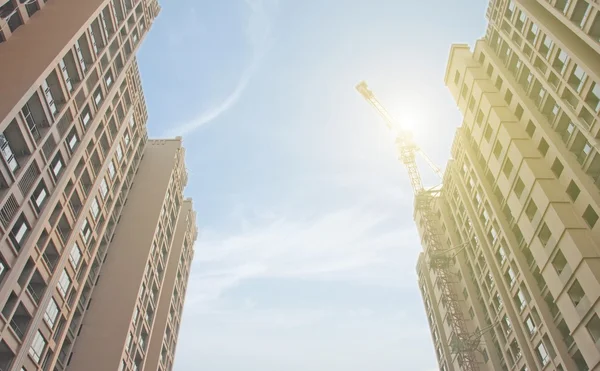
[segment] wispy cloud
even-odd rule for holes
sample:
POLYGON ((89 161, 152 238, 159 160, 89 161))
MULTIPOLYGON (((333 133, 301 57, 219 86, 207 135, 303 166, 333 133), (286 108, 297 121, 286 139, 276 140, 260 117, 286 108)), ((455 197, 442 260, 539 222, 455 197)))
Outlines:
POLYGON ((191 120, 176 126, 167 133, 168 136, 181 135, 189 134, 204 125, 212 121, 233 107, 238 101, 244 92, 271 43, 271 22, 269 14, 276 5, 276 0, 243 0, 250 10, 244 34, 251 51, 250 62, 243 71, 240 78, 234 88, 221 102, 199 114, 191 120))
POLYGON ((398 228, 395 210, 371 210, 361 205, 345 209, 334 210, 314 218, 291 220, 284 217, 275 217, 255 225, 245 220, 239 221, 247 226, 239 232, 222 234, 209 230, 204 232, 196 248, 197 253, 191 278, 194 291, 190 293, 188 300, 195 304, 202 304, 218 298, 225 291, 247 280, 255 278, 289 278, 326 281, 350 281, 359 283, 392 286, 402 285, 404 275, 410 277, 414 275, 414 264, 419 250, 418 241, 412 241, 413 227, 406 229, 398 228), (407 268, 398 272, 398 261, 404 261, 407 268))

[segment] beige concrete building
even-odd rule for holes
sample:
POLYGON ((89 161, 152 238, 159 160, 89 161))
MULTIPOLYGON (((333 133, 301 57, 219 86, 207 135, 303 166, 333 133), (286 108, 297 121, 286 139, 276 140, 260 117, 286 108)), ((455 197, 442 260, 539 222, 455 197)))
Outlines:
POLYGON ((69 367, 73 370, 171 370, 177 333, 179 326, 189 268, 193 254, 192 247, 196 237, 195 220, 191 200, 183 200, 183 191, 187 177, 184 165, 184 153, 180 139, 170 140, 149 140, 117 226, 88 309, 82 323, 69 367))
POLYGON ((93 364, 103 370, 118 369, 122 363, 127 370, 139 369, 145 363, 148 370, 170 370, 195 233, 190 201, 181 199, 185 176, 180 139, 148 142, 146 128, 147 115, 135 53, 160 9, 155 0, 0 0, 0 211, 0 370, 88 370, 93 364), (149 342, 163 335, 165 353, 162 359, 146 362, 149 342), (150 158, 161 169, 150 177, 145 169, 150 158), (103 335, 103 343, 88 335, 94 327, 103 335), (102 363, 96 364, 99 355, 87 346, 103 348, 102 363), (125 349, 127 330, 132 333, 131 347, 125 349), (171 259, 181 259, 181 265, 169 270, 171 259), (112 320, 125 325, 116 329, 112 320), (141 204, 139 198, 151 197, 141 204), (99 329, 97 321, 105 321, 99 329), (116 277, 123 278, 116 286, 116 277))
MULTIPOLYGON (((477 42, 472 52, 467 45, 453 45, 444 79, 464 118, 455 139, 443 186, 436 199, 437 232, 448 249, 447 255, 455 273, 450 278, 455 294, 443 300, 439 288, 440 278, 431 267, 431 254, 426 245, 417 265, 420 286, 441 370, 460 370, 459 346, 449 324, 452 320, 446 310, 449 300, 459 302, 467 329, 476 343, 478 367, 483 370, 600 370, 600 226, 600 152, 600 3, 583 0, 491 0, 487 13, 489 24, 485 37, 477 42)), ((415 215, 418 226, 421 215, 415 215)))

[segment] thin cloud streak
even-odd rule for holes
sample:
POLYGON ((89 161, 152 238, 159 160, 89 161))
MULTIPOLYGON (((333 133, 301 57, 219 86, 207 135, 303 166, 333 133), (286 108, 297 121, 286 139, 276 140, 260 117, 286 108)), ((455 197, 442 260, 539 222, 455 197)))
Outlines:
POLYGON ((257 225, 252 225, 238 233, 223 235, 215 231, 205 230, 195 249, 203 252, 196 256, 189 285, 195 289, 187 297, 191 307, 208 305, 229 290, 248 280, 259 278, 280 279, 285 278, 315 281, 340 281, 371 285, 400 287, 414 275, 414 263, 419 250, 417 241, 411 241, 412 228, 402 229, 397 227, 394 209, 386 210, 372 210, 359 206, 334 211, 310 220, 291 220, 281 217, 275 218, 257 225), (401 256, 414 255, 414 259, 405 259, 406 266, 399 270, 398 265, 401 256))
POLYGON ((251 47, 252 53, 251 62, 244 70, 240 78, 232 92, 220 103, 213 107, 201 113, 190 121, 182 124, 167 132, 167 136, 185 135, 195 131, 204 125, 214 120, 235 106, 247 87, 251 79, 259 65, 271 42, 271 23, 268 15, 267 8, 271 8, 276 5, 276 1, 251 0, 243 0, 250 9, 250 13, 244 34, 247 41, 251 47))

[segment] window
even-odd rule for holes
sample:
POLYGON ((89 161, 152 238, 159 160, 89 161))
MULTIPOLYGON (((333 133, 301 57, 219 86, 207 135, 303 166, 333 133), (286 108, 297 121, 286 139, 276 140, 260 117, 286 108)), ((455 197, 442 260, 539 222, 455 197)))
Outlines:
POLYGON ((100 193, 103 199, 105 198, 108 192, 108 188, 107 183, 105 178, 103 178, 100 184, 99 189, 100 189, 100 193))
POLYGON ((129 121, 129 125, 132 129, 135 125, 135 121, 134 116, 131 116, 129 121))
POLYGON ((81 259, 82 254, 80 249, 77 243, 75 242, 70 252, 69 259, 70 263, 74 269, 77 269, 79 263, 81 259))
POLYGON ((10 236, 17 249, 20 249, 21 245, 24 241, 28 234, 30 227, 26 219, 24 214, 21 214, 15 223, 11 231, 11 235, 10 236))
POLYGON ((120 144, 117 145, 116 153, 117 161, 119 162, 121 161, 123 157, 123 153, 122 148, 120 144))
POLYGON ((484 135, 485 139, 489 142, 491 138, 493 131, 489 124, 487 124, 486 127, 484 135))
POLYGON ((500 246, 497 251, 496 256, 497 259, 501 267, 506 260, 506 254, 504 249, 503 246, 500 246))
POLYGON ((512 267, 509 267, 508 271, 507 272, 506 278, 511 288, 513 286, 516 280, 516 277, 512 267))
POLYGON ((6 264, 3 259, 0 258, 0 283, 4 277, 5 274, 7 270, 7 268, 6 264))
POLYGON ((585 293, 582 287, 578 281, 579 280, 575 280, 571 287, 568 291, 568 294, 573 304, 576 306, 585 298, 585 293))
POLYGON ((101 86, 99 86, 94 93, 94 101, 97 107, 102 103, 103 97, 102 91, 100 87, 101 86))
POLYGON ((535 132, 536 128, 534 123, 530 120, 527 125, 526 130, 527 133, 530 138, 532 138, 535 132))
POLYGON ((591 206, 592 205, 588 205, 583 215, 583 218, 590 228, 594 227, 598 219, 598 215, 591 206))
POLYGON ((464 82, 462 88, 461 92, 461 96, 466 99, 467 95, 468 97, 469 91, 469 90, 466 84, 464 82))
POLYGON ((455 73, 454 80, 455 85, 459 85, 458 84, 460 80, 460 74, 457 70, 455 73))
POLYGON ((544 156, 547 154, 549 147, 548 143, 547 142, 544 138, 542 138, 538 147, 539 152, 544 156))
POLYGON ((525 307, 527 303, 527 301, 523 292, 520 288, 514 298, 515 303, 518 305, 520 311, 522 311, 525 307))
POLYGON ((484 115, 481 109, 479 109, 478 112, 476 119, 476 124, 477 122, 478 126, 481 126, 484 120, 484 115))
POLYGON ((524 112, 523 107, 519 104, 518 103, 515 110, 515 114, 516 116, 519 120, 522 119, 523 113, 524 112))
POLYGON ((47 343, 40 331, 38 330, 34 338, 30 349, 29 350, 29 354, 31 357, 35 362, 39 362, 47 344, 47 343))
POLYGON ((538 208, 534 201, 532 200, 531 199, 527 205, 525 212, 529 220, 532 221, 536 214, 538 210, 538 208))
POLYGON ((501 90, 503 83, 503 81, 501 77, 499 75, 496 79, 495 86, 499 91, 501 90))
POLYGON ((524 184, 519 176, 515 184, 514 191, 517 197, 520 198, 524 190, 524 184))
POLYGON ((513 169, 513 165, 508 157, 503 167, 503 172, 504 174, 507 178, 511 176, 510 175, 513 169))
POLYGON ((69 134, 67 138, 67 142, 70 150, 73 151, 77 145, 79 140, 76 129, 74 127, 69 134))
POLYGON ((82 237, 85 243, 86 242, 87 243, 91 235, 92 231, 89 221, 86 219, 84 219, 80 232, 82 237))
POLYGON ((592 316, 592 317, 586 326, 587 329, 594 342, 598 342, 600 339, 600 319, 596 313, 595 312, 592 316))
POLYGON ((513 95, 511 91, 509 90, 507 90, 505 94, 505 100, 509 106, 512 100, 513 95))
POLYGON ((557 178, 559 178, 562 173, 562 172, 564 169, 564 167, 561 162, 557 159, 556 158, 551 168, 552 171, 557 178))
POLYGON ((113 161, 111 160, 108 166, 108 170, 109 176, 111 180, 114 178, 116 172, 115 170, 115 166, 113 161))
POLYGON ((562 75, 565 71, 568 58, 568 55, 561 49, 559 49, 559 52, 553 63, 553 67, 562 75))
POLYGON ((64 166, 64 162, 61 154, 57 152, 57 154, 53 160, 52 159, 51 166, 52 172, 55 178, 58 178, 62 171, 64 166))
POLYGON ((567 186, 567 191, 566 191, 569 197, 572 201, 575 201, 580 193, 580 189, 579 188, 574 181, 571 181, 568 187, 567 186))
POLYGON ((586 74, 580 66, 576 65, 568 81, 571 86, 579 93, 580 93, 586 79, 586 74))
POLYGON ((44 315, 44 319, 48 325, 51 329, 54 327, 59 311, 58 305, 54 299, 52 297, 47 307, 44 315))
POLYGON ((543 343, 540 342, 536 348, 536 354, 540 363, 544 366, 548 364, 550 359, 549 360, 549 355, 543 343))
POLYGON ((99 204, 96 198, 94 197, 91 204, 90 209, 92 215, 94 219, 97 219, 98 216, 100 211, 99 208, 99 204))
POLYGON ((84 126, 87 126, 89 122, 91 119, 91 113, 90 109, 88 105, 86 105, 83 109, 81 115, 80 113, 80 117, 84 126))
POLYGON ((48 194, 47 189, 43 180, 38 184, 38 185, 33 192, 31 198, 31 200, 34 204, 37 212, 38 211, 39 212, 44 204, 47 198, 48 194))
POLYGON ((493 150, 493 153, 497 160, 499 158, 501 154, 503 149, 502 146, 499 141, 496 141, 496 143, 493 150))
POLYGON ((538 234, 538 237, 543 246, 547 246, 548 243, 551 237, 551 232, 549 228, 545 222, 544 222, 538 234))
POLYGON ((112 72, 110 71, 108 71, 105 76, 104 81, 105 79, 106 88, 109 89, 113 82, 112 72))
POLYGON ((567 261, 564 255, 560 249, 559 249, 557 253, 552 261, 552 264, 556 271, 559 276, 564 270, 567 266, 567 261))
POLYGON ((128 145, 130 141, 130 136, 128 132, 126 132, 124 136, 124 140, 125 146, 129 146, 128 145))
POLYGON ((536 327, 535 323, 532 318, 531 316, 527 316, 525 323, 527 329, 530 335, 533 335, 536 331, 537 328, 536 327))
POLYGON ((474 97, 471 96, 469 100, 468 108, 471 113, 474 109, 475 105, 475 101, 474 97))
POLYGON ((65 297, 69 289, 71 284, 71 280, 66 270, 67 269, 63 269, 60 279, 59 279, 57 287, 62 296, 65 297))

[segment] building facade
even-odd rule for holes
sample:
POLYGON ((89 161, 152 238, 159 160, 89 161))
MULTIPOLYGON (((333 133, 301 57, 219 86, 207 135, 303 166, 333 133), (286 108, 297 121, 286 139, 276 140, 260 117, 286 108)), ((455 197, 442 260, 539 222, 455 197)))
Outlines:
MULTIPOLYGON (((87 327, 94 328, 97 308, 106 305, 106 289, 112 287, 111 275, 124 274, 114 259, 129 252, 141 260, 127 262, 137 268, 149 265, 144 288, 132 295, 126 290, 112 292, 113 297, 126 297, 130 304, 130 329, 136 345, 135 353, 124 353, 122 347, 113 369, 123 360, 128 371, 146 360, 142 342, 150 342, 162 331, 164 335, 165 358, 148 369, 170 369, 184 291, 195 233, 190 203, 181 198, 185 177, 180 139, 161 141, 162 152, 155 149, 157 141, 148 141, 146 130, 147 113, 135 53, 161 8, 155 0, 2 0, 0 8, 0 154, 0 370, 82 370, 79 353, 95 357, 84 345, 90 342, 87 327), (150 230, 150 225, 165 224, 165 220, 148 216, 148 231, 137 236, 135 252, 123 239, 137 228, 134 201, 146 192, 154 192, 158 201, 169 205, 167 228, 175 237, 166 238, 163 230, 150 230), (159 157, 164 156, 159 162, 173 165, 163 173, 179 173, 177 180, 166 179, 174 186, 170 193, 139 189, 145 181, 135 183, 141 171, 142 157, 159 157), (153 322, 148 310, 163 314, 165 305, 173 305, 175 315, 157 332, 152 331, 153 322), (160 237, 164 247, 178 246, 173 238, 183 241, 174 255, 143 256, 160 237), (171 273, 167 267, 175 256, 184 256, 182 266, 171 273), (133 320, 134 309, 145 315, 140 324, 133 320), (169 303, 168 290, 181 296, 169 303), (175 284, 170 283, 170 274, 176 277, 175 284), (174 211, 174 199, 180 211, 174 211)), ((103 347, 122 341, 118 338, 106 338, 103 347)))
POLYGON ((184 152, 179 138, 171 140, 149 140, 137 173, 123 209, 92 297, 92 302, 84 318, 69 367, 73 370, 172 370, 174 345, 179 325, 192 251, 192 246, 196 236, 195 218, 190 200, 183 200, 183 191, 187 178, 184 162, 184 152))
MULTIPOLYGON (((468 332, 477 342, 476 353, 479 368, 491 370, 600 370, 600 251, 600 142, 600 3, 583 0, 523 0, 517 1, 491 0, 487 11, 488 27, 485 37, 477 42, 472 52, 467 45, 454 45, 451 49, 445 81, 464 118, 453 143, 451 160, 444 176, 444 184, 435 201, 436 229, 453 269, 452 283, 454 295, 444 297, 439 290, 439 277, 431 267, 432 256, 426 244, 417 264, 419 282, 441 370, 460 370, 459 350, 446 308, 450 299, 459 302, 468 332)), ((422 229, 420 215, 415 213, 416 224, 422 229)))

